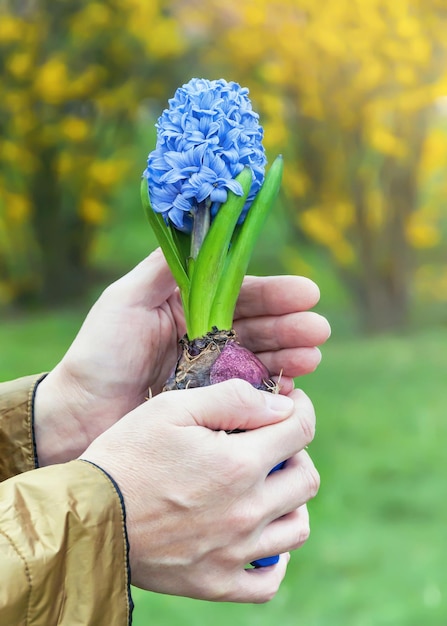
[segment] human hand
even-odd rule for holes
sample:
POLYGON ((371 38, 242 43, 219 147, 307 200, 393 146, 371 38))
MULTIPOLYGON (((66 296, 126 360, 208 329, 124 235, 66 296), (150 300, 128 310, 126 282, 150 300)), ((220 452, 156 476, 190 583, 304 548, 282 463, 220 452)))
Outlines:
POLYGON ((328 322, 323 316, 309 310, 318 303, 320 295, 318 286, 309 279, 299 276, 286 275, 261 277, 247 276, 244 281, 236 308, 234 326, 243 345, 256 354, 265 365, 276 381, 280 378, 280 393, 287 394, 293 389, 293 378, 310 373, 315 370, 321 359, 321 353, 317 347, 325 342, 330 336, 330 327, 328 322))
POLYGON ((311 402, 303 392, 295 390, 288 398, 256 390, 243 380, 232 380, 209 387, 163 393, 144 403, 122 419, 94 441, 80 457, 103 468, 117 482, 124 499, 130 548, 129 554, 132 584, 152 591, 209 600, 244 602, 263 602, 273 598, 285 574, 290 550, 298 548, 308 538, 309 526, 305 503, 317 493, 320 478, 304 448, 314 437, 315 416, 311 402), (246 570, 246 563, 272 554, 281 554, 279 562, 271 567, 246 570), (270 475, 271 467, 286 459, 285 468, 270 475), (235 434, 224 432, 235 429, 246 431, 235 434))
MULTIPOLYGON (((185 332, 183 313, 176 285, 159 248, 126 275, 107 288, 91 310, 75 340, 62 360, 38 386, 35 405, 35 434, 40 465, 66 461, 76 457, 100 434, 124 415, 143 402, 149 393, 158 394, 175 365, 178 354, 178 340, 185 332)), ((291 378, 312 371, 318 365, 320 354, 316 346, 324 342, 329 334, 329 326, 324 318, 308 309, 314 306, 320 297, 317 286, 306 278, 290 276, 262 277, 247 277, 242 287, 235 318, 235 327, 243 344, 259 355, 274 376, 282 373, 282 393, 289 393, 293 385, 291 378)))

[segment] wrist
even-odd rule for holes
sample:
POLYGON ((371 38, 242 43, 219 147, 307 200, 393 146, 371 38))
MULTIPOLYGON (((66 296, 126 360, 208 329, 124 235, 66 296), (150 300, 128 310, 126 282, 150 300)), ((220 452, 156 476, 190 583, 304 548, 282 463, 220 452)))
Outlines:
POLYGON ((60 380, 60 375, 57 368, 45 377, 39 384, 35 392, 34 403, 34 432, 35 446, 38 464, 41 467, 58 463, 62 463, 76 458, 85 450, 89 442, 74 414, 70 409, 69 386, 63 384, 60 380))

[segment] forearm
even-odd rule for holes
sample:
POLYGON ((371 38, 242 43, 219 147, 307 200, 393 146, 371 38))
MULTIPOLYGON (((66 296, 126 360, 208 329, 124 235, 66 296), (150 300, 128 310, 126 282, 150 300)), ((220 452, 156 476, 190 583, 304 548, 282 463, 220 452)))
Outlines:
POLYGON ((127 626, 131 620, 131 608, 124 513, 119 495, 110 479, 99 469, 84 461, 74 461, 66 464, 39 469, 4 481, 0 486, 0 551, 2 555, 2 566, 0 570, 0 587, 4 601, 0 606, 0 624, 32 623, 38 626, 60 623, 81 623, 87 626, 127 626))
MULTIPOLYGON (((60 380, 59 365, 43 379, 37 387, 34 400, 33 411, 34 422, 33 427, 38 466, 42 467, 75 459, 84 451, 91 441, 85 434, 82 424, 74 416, 73 406, 82 413, 82 402, 74 396, 74 388, 60 380)), ((88 423, 87 414, 85 414, 87 424, 88 423)), ((90 421, 94 417, 89 415, 90 421)))

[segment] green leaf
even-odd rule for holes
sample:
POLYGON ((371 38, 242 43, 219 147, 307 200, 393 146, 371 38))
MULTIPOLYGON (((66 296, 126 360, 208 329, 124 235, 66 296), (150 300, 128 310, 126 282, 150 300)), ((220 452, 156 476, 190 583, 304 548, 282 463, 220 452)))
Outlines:
POLYGON ((182 261, 185 270, 187 270, 187 262, 190 255, 191 239, 191 235, 185 233, 171 226, 170 225, 169 229, 178 252, 179 256, 182 261))
POLYGON ((186 259, 182 256, 182 252, 177 245, 170 230, 164 221, 162 215, 154 211, 151 206, 148 193, 147 180, 143 177, 140 190, 142 202, 146 215, 173 275, 182 293, 182 297, 187 303, 189 296, 190 282, 186 270, 186 259))
POLYGON ((210 314, 210 323, 220 329, 228 329, 232 327, 235 307, 244 277, 257 240, 268 215, 273 205, 280 188, 283 170, 283 161, 282 156, 278 156, 273 163, 267 174, 263 184, 255 198, 242 225, 236 233, 226 260, 226 265, 215 291, 215 295, 210 314))
POLYGON ((238 196, 229 191, 227 201, 220 207, 202 244, 194 265, 194 271, 191 282, 189 305, 189 317, 192 336, 188 336, 190 340, 203 335, 211 330, 213 323, 210 324, 210 312, 218 284, 225 266, 225 262, 232 236, 238 220, 244 206, 252 181, 252 174, 250 168, 245 168, 236 179, 241 185, 243 190, 243 196, 238 196))

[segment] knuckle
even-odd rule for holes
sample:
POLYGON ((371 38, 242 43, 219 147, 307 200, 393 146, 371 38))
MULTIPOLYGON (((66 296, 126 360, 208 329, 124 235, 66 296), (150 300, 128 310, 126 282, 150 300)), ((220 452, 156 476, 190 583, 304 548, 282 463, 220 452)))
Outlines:
POLYGON ((260 516, 254 505, 244 507, 240 506, 235 506, 229 514, 229 522, 232 528, 237 532, 240 537, 246 537, 251 536, 260 523, 260 516))
POLYGON ((301 437, 304 441, 304 445, 309 444, 313 439, 315 435, 316 419, 314 407, 310 399, 304 391, 300 389, 294 390, 295 400, 298 402, 296 415, 301 433, 301 437))
POLYGON ((213 575, 210 571, 206 581, 206 587, 200 591, 200 595, 196 593, 196 597, 199 597, 205 600, 216 602, 222 602, 229 601, 234 591, 230 580, 220 570, 213 575))
POLYGON ((215 579, 210 585, 208 593, 208 599, 215 602, 225 602, 230 598, 233 591, 230 585, 225 583, 225 581, 221 579, 222 580, 215 579))
POLYGON ((234 378, 222 383, 222 384, 227 386, 230 394, 232 405, 236 410, 240 410, 241 405, 245 407, 259 400, 259 392, 248 382, 240 378, 234 378))
POLYGON ((269 602, 273 600, 277 593, 279 589, 279 586, 274 586, 276 587, 270 590, 266 590, 259 598, 255 598, 254 603, 259 604, 264 604, 269 602))
MULTIPOLYGON (((220 454, 216 453, 216 459, 218 459, 219 473, 218 481, 225 486, 232 487, 236 491, 241 491, 246 488, 247 484, 252 482, 252 476, 254 464, 254 460, 252 461, 251 456, 249 452, 242 457, 239 455, 235 455, 233 450, 228 449, 224 452, 220 451, 220 454)), ((236 434, 229 436, 238 436, 236 434)))
POLYGON ((319 490, 320 484, 320 476, 314 465, 311 465, 304 468, 304 478, 306 482, 307 486, 307 493, 310 499, 314 498, 317 494, 319 490))
POLYGON ((315 435, 315 420, 314 415, 306 412, 301 414, 299 418, 300 426, 306 445, 310 443, 313 439, 315 435))
POLYGON ((302 522, 297 529, 297 533, 295 541, 293 546, 294 547, 290 548, 294 550, 299 548, 309 539, 310 535, 310 525, 308 521, 306 522, 302 522))
POLYGON ((258 597, 254 599, 254 602, 258 604, 264 604, 272 601, 277 594, 279 590, 282 580, 278 576, 272 580, 269 586, 263 590, 262 594, 258 597))

